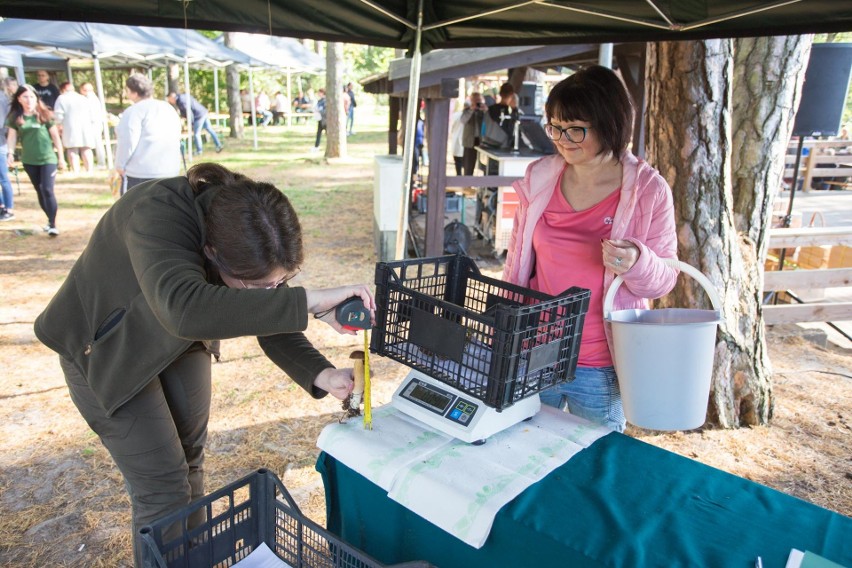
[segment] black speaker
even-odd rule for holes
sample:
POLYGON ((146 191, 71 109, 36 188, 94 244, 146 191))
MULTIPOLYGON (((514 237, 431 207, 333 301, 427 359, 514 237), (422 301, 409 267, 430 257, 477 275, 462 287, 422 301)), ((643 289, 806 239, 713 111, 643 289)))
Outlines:
POLYGON ((524 82, 522 85, 518 102, 519 110, 525 115, 544 116, 544 102, 543 85, 532 82, 524 82))
POLYGON ((824 43, 813 45, 806 73, 799 107, 793 129, 793 136, 834 136, 838 134, 848 91, 850 78, 852 71, 852 43, 824 43))

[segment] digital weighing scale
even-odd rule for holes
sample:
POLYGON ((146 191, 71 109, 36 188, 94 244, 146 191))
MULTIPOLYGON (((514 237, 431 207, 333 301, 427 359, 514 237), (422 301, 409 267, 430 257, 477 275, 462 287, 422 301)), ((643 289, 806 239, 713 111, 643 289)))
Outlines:
POLYGON ((517 423, 532 417, 540 410, 541 406, 538 394, 523 399, 500 411, 486 405, 481 401, 417 370, 411 370, 392 397, 392 403, 395 408, 434 429, 468 443, 479 444, 484 443, 487 438, 517 423))

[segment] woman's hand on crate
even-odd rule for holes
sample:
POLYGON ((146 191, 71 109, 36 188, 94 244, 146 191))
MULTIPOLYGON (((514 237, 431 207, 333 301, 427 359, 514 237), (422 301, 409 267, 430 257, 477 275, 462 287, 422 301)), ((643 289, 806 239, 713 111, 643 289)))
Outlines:
POLYGON ((345 328, 335 319, 334 307, 351 297, 359 297, 363 303, 370 311, 371 324, 375 324, 375 301, 372 293, 366 285, 353 285, 334 288, 311 290, 306 290, 308 312, 328 324, 341 334, 355 335, 357 331, 345 328))
POLYGON ((337 369, 333 368, 327 368, 321 372, 315 379, 313 385, 327 392, 336 398, 343 400, 348 398, 353 388, 354 377, 352 368, 337 369))

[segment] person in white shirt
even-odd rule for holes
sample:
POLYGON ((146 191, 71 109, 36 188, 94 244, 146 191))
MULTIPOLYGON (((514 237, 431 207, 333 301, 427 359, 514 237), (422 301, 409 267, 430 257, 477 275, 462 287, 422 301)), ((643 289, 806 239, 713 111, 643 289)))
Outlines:
POLYGON ((93 120, 91 116, 92 107, 88 99, 74 90, 73 85, 69 82, 65 82, 60 85, 60 95, 57 99, 54 108, 55 121, 60 127, 62 141, 65 148, 69 166, 72 172, 79 172, 81 161, 86 172, 91 173, 94 167, 92 149, 96 144, 96 137, 92 126, 93 120))
POLYGON ((121 193, 139 184, 152 179, 177 176, 180 172, 181 149, 181 125, 179 116, 173 107, 165 101, 152 99, 153 85, 145 75, 134 73, 126 81, 126 94, 133 104, 125 110, 116 129, 117 143, 115 161, 115 171, 125 179, 121 193))
POLYGON ((285 96, 279 91, 277 91, 274 96, 272 110, 273 108, 273 125, 277 125, 281 122, 282 117, 286 117, 290 106, 285 96))
POLYGON ((84 82, 79 89, 80 94, 86 97, 91 107, 90 116, 92 120, 92 127, 95 138, 94 152, 98 168, 103 169, 107 167, 107 164, 103 137, 104 115, 104 111, 100 100, 94 92, 94 88, 91 82, 84 82))

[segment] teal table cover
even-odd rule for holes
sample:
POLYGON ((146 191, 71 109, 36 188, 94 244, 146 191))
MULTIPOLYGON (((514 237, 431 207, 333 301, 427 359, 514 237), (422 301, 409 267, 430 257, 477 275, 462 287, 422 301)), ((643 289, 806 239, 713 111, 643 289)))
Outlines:
POLYGON ((510 502, 498 513, 485 546, 476 550, 388 498, 386 492, 323 452, 316 463, 325 485, 328 529, 357 548, 388 564, 424 559, 440 568, 508 567, 567 568, 657 567, 752 568, 759 555, 765 568, 784 567, 791 548, 809 550, 842 565, 852 567, 852 519, 616 432, 601 438, 510 502))

